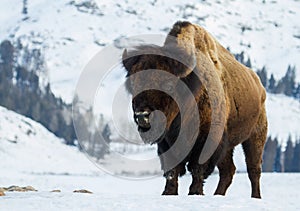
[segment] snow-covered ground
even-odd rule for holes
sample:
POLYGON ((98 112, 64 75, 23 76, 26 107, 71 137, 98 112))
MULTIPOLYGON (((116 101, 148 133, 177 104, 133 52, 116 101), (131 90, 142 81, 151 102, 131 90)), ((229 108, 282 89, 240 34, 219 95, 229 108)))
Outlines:
MULTIPOLYGON (((246 173, 240 173, 236 175, 226 197, 212 196, 218 181, 218 175, 214 174, 210 176, 205 184, 205 196, 187 196, 188 188, 191 181, 189 174, 181 178, 179 182, 179 196, 160 196, 164 186, 164 177, 156 176, 149 179, 126 179, 106 173, 98 168, 74 147, 67 146, 39 124, 31 120, 4 108, 0 107, 0 167, 1 171, 0 178, 0 187, 8 187, 12 185, 23 186, 33 186, 38 192, 5 192, 6 196, 0 196, 0 210, 131 210, 222 210, 296 210, 300 208, 298 189, 300 188, 300 174, 286 174, 266 173, 262 174, 261 185, 263 200, 250 199, 250 183, 246 173), (93 194, 81 193, 73 193, 73 190, 84 189, 94 192, 93 194), (58 194, 50 191, 60 189, 58 194)), ((241 168, 239 162, 244 163, 241 156, 235 159, 237 166, 241 168)))
POLYGON ((262 200, 254 199, 250 199, 250 185, 247 175, 243 173, 235 175, 232 185, 229 188, 226 196, 212 196, 218 181, 218 175, 212 175, 205 184, 206 196, 187 196, 188 188, 190 184, 190 177, 185 176, 179 180, 179 196, 160 196, 164 186, 164 179, 161 177, 149 180, 137 181, 124 180, 107 175, 103 176, 49 175, 45 175, 1 174, 0 179, 0 185, 8 186, 13 184, 22 185, 31 185, 36 188, 39 192, 27 192, 23 193, 13 192, 7 192, 6 196, 0 197, 0 209, 3 210, 226 210, 230 211, 235 210, 300 210, 299 194, 298 191, 300 187, 299 182, 300 178, 300 174, 263 174, 261 181, 262 200), (83 189, 91 190, 94 194, 77 193, 73 193, 74 189, 83 189), (55 193, 49 192, 54 189, 60 189, 61 193, 55 193))

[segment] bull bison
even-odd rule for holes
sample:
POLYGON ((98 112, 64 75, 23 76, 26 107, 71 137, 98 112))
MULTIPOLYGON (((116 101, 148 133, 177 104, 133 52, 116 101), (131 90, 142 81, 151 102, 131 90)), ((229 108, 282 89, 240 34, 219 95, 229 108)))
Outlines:
POLYGON ((267 121, 265 107, 266 92, 259 79, 254 72, 239 62, 202 27, 186 22, 176 22, 162 46, 150 45, 141 45, 129 50, 125 49, 122 58, 123 64, 127 72, 126 88, 133 95, 132 104, 134 119, 144 143, 157 144, 162 169, 166 178, 166 184, 162 195, 178 195, 178 177, 186 174, 186 165, 192 176, 192 183, 189 189, 189 194, 203 195, 203 187, 204 181, 213 171, 216 165, 219 170, 219 181, 215 194, 224 195, 232 181, 236 169, 232 159, 234 147, 241 143, 245 154, 248 176, 251 182, 252 197, 261 198, 260 183, 262 155, 267 133, 267 121), (154 127, 161 127, 165 126, 163 131, 153 138, 153 134, 148 132, 154 127), (176 101, 178 92, 184 105, 180 107, 176 101), (177 141, 182 143, 175 150, 171 150, 177 141), (193 102, 196 102, 197 110, 193 114, 193 102), (158 110, 164 114, 164 118, 157 114, 158 110), (199 114, 199 122, 192 119, 199 114), (180 153, 185 150, 188 148, 188 154, 180 153), (175 83, 172 76, 179 80, 175 83), (162 91, 156 88, 162 86, 162 91), (218 128, 212 131, 211 127, 218 128), (141 89, 144 85, 147 89, 141 89), (213 149, 210 155, 209 149, 213 149), (184 113, 180 108, 184 108, 184 113), (180 130, 184 130, 183 135, 180 130))

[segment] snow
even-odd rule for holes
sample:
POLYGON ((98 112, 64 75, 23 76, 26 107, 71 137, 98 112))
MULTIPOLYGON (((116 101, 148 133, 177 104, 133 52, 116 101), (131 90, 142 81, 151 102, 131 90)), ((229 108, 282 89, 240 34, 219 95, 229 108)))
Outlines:
POLYGON ((56 210, 54 209, 66 210, 153 210, 215 210, 296 210, 300 208, 298 191, 300 174, 284 174, 266 173, 262 174, 261 182, 262 200, 254 199, 250 199, 250 184, 247 175, 244 173, 236 174, 226 196, 213 196, 213 192, 218 181, 218 175, 215 174, 209 177, 205 185, 205 196, 187 196, 188 188, 191 181, 189 176, 182 177, 179 181, 179 196, 160 196, 164 186, 164 179, 161 177, 148 180, 136 181, 121 179, 108 175, 99 176, 53 175, 32 175, 16 174, 12 175, 7 173, 0 176, 1 186, 8 186, 12 184, 25 185, 29 184, 38 189, 38 192, 28 192, 24 193, 10 192, 6 192, 6 196, 0 198, 0 207, 4 210, 56 210), (80 189, 83 188, 89 190, 94 194, 90 194, 72 193, 76 189, 80 189), (54 189, 60 189, 62 193, 50 193, 54 189))
POLYGON ((68 174, 72 174, 76 175, 81 174, 89 174, 91 175, 99 173, 95 165, 89 161, 87 157, 76 148, 78 147, 72 147, 65 145, 63 140, 56 137, 41 125, 28 118, 22 116, 14 112, 0 106, 0 151, 1 169, 5 169, 5 171, 18 173, 43 175, 44 174, 56 174, 61 175, 68 174), (86 168, 82 169, 83 165, 86 168))
MULTIPOLYGON (((80 11, 75 5, 84 2, 79 0, 72 3, 68 0, 57 1, 35 0, 28 0, 28 15, 21 14, 22 8, 22 0, 3 0, 0 10, 0 40, 21 38, 22 42, 33 48, 40 48, 45 55, 51 86, 55 94, 62 97, 67 103, 72 101, 75 89, 81 73, 92 58, 106 46, 112 44, 125 37, 142 34, 160 34, 165 35, 175 21, 180 20, 187 20, 202 25, 226 47, 230 47, 232 52, 237 53, 244 51, 246 56, 250 56, 255 69, 266 65, 269 76, 272 72, 277 80, 283 76, 289 64, 300 67, 300 39, 296 37, 300 35, 299 17, 300 13, 299 1, 291 0, 279 1, 246 0, 242 2, 231 0, 196 1, 192 0, 187 3, 177 0, 147 1, 130 0, 123 2, 101 1, 94 1, 97 6, 95 14, 89 10, 85 12, 80 11)), ((269 121, 269 134, 282 140, 286 138, 291 132, 293 139, 300 135, 296 128, 299 123, 299 103, 286 97, 269 95, 267 105, 269 121), (293 123, 288 119, 293 119, 293 123)), ((96 97, 95 110, 105 115, 108 121, 113 121, 111 111, 111 104, 117 91, 124 80, 125 73, 117 63, 113 71, 108 74, 106 84, 98 89, 104 94, 96 97)), ((127 116, 131 116, 128 100, 127 105, 129 111, 127 116)), ((300 81, 300 73, 297 72, 297 81, 300 81)), ((116 126, 117 131, 121 126, 116 126)), ((126 122, 132 126, 132 122, 126 122)))
POLYGON ((299 101, 289 97, 282 95, 268 94, 266 104, 268 120, 268 135, 271 135, 274 139, 275 137, 279 138, 279 142, 284 142, 288 139, 289 135, 291 135, 293 142, 300 137, 299 125, 300 121, 300 105, 299 101))
MULTIPOLYGON (((61 96, 68 102, 72 100, 76 84, 83 69, 95 54, 106 46, 121 38, 139 34, 166 34, 174 22, 185 19, 203 26, 224 45, 236 53, 243 51, 250 57, 255 68, 259 68, 266 65, 269 74, 274 73, 276 80, 283 76, 289 64, 300 67, 300 32, 299 21, 300 9, 298 0, 275 1, 245 0, 246 1, 224 0, 202 1, 192 0, 187 3, 177 0, 151 1, 128 0, 124 2, 96 1, 99 9, 97 13, 81 12, 67 0, 58 1, 28 0, 28 15, 21 14, 22 8, 22 0, 2 0, 0 10, 0 40, 21 38, 29 47, 41 49, 45 55, 51 85, 56 95, 61 96)), ((114 170, 121 167, 120 157, 112 155, 107 161, 96 165, 75 147, 66 146, 61 139, 57 138, 41 125, 31 120, 6 109, 0 106, 0 187, 14 185, 25 186, 30 185, 36 188, 39 192, 7 192, 6 196, 0 197, 0 208, 4 210, 109 210, 197 210, 201 209, 210 210, 295 210, 300 209, 299 197, 298 193, 300 174, 290 174, 263 173, 261 183, 263 200, 250 199, 250 184, 246 173, 240 173, 236 175, 226 197, 212 195, 219 179, 217 174, 211 175, 205 184, 205 196, 187 196, 188 187, 191 181, 190 175, 180 178, 179 196, 160 196, 164 186, 164 177, 147 177, 139 180, 125 179, 119 175, 107 174, 104 170, 110 167, 114 170), (89 189, 93 194, 72 193, 76 189, 89 189), (62 193, 50 193, 54 189, 61 189, 62 193)), ((268 94, 266 105, 269 122, 269 135, 276 136, 284 143, 290 133, 293 139, 299 137, 300 111, 300 102, 285 96, 268 94)), ((112 85, 102 98, 104 105, 114 95, 124 74, 119 68, 120 73, 107 78, 114 78, 112 85)), ((155 148, 144 150, 132 147, 125 156, 133 160, 155 155, 155 148)), ((234 161, 239 172, 245 172, 245 165, 242 151, 240 147, 235 152, 234 161)), ((158 163, 152 162, 152 166, 144 166, 143 172, 148 169, 159 171, 158 163)), ((108 117, 111 106, 109 102, 103 109, 108 117)), ((117 152, 120 146, 114 145, 113 150, 117 152)), ((300 81, 300 73, 297 71, 297 81, 300 81)), ((118 174, 122 173, 122 168, 118 174)))
MULTIPOLYGON (((254 0, 239 1, 229 0, 200 1, 192 0, 187 3, 177 0, 154 1, 150 0, 145 1, 131 0, 123 2, 101 1, 94 1, 98 7, 97 12, 82 12, 67 0, 60 1, 28 0, 28 15, 21 14, 22 8, 22 1, 16 0, 4 0, 0 9, 0 40, 9 38, 14 39, 21 37, 24 43, 28 43, 31 47, 43 49, 45 54, 49 73, 50 81, 56 95, 61 96, 68 102, 72 100, 76 83, 82 70, 91 58, 106 45, 110 44, 123 37, 141 34, 165 34, 177 20, 187 20, 202 25, 226 47, 230 47, 233 52, 237 53, 244 51, 252 60, 254 67, 259 68, 266 65, 269 74, 274 73, 277 79, 283 76, 289 64, 299 66, 300 44, 300 39, 296 37, 300 36, 299 17, 299 1, 292 0, 282 1, 268 1, 254 0), (33 42, 37 39, 43 42, 33 42)), ((76 5, 84 1, 75 1, 76 5)), ((300 73, 297 80, 300 81, 300 73)))
MULTIPOLYGON (((1 210, 113 210, 197 210, 201 209, 210 210, 291 210, 300 209, 299 197, 298 193, 300 174, 292 174, 262 173, 261 184, 262 200, 250 199, 250 183, 246 173, 240 173, 236 174, 226 196, 212 196, 218 181, 218 174, 212 174, 205 183, 205 196, 187 196, 189 186, 191 182, 191 178, 189 174, 179 179, 179 196, 161 196, 165 182, 163 176, 148 177, 148 179, 132 179, 104 173, 74 147, 67 146, 39 124, 31 120, 4 108, 0 107, 0 143, 0 169, 2 169, 0 176, 0 187, 7 187, 12 185, 25 186, 30 185, 39 191, 35 192, 5 192, 6 196, 0 197, 0 204, 1 210), (93 194, 73 193, 73 190, 84 189, 94 192, 93 194), (62 190, 58 193, 50 192, 56 189, 62 190)), ((116 143, 115 149, 121 149, 121 145, 116 143)))

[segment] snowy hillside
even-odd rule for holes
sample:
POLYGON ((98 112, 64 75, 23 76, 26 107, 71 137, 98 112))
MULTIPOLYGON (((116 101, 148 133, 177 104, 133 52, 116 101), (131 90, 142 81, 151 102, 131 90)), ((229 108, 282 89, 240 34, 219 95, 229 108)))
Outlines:
POLYGON ((84 154, 78 151, 77 147, 71 147, 64 144, 62 139, 59 139, 42 126, 32 120, 15 113, 0 106, 0 157, 1 163, 0 168, 5 170, 8 174, 12 173, 18 175, 23 174, 28 175, 32 174, 43 175, 67 175, 71 174, 78 175, 91 175, 98 174, 99 172, 95 165, 90 162, 84 154))
MULTIPOLYGON (((55 93, 69 102, 73 96, 76 82, 83 68, 92 57, 107 44, 111 44, 115 41, 123 37, 140 34, 151 34, 155 33, 166 34, 174 22, 178 20, 187 20, 202 25, 226 47, 230 47, 233 52, 238 53, 244 50, 251 58, 254 66, 260 68, 265 64, 270 74, 274 73, 277 79, 283 76, 289 64, 300 67, 300 28, 299 24, 300 14, 300 2, 296 0, 278 1, 248 0, 244 1, 224 0, 202 1, 193 0, 185 3, 178 0, 168 0, 158 1, 148 0, 144 1, 132 0, 121 2, 95 0, 91 1, 78 0, 74 1, 68 0, 57 1, 35 0, 28 0, 26 6, 27 14, 22 14, 23 5, 21 0, 2 0, 0 11, 0 40, 8 38, 15 40, 21 37, 23 44, 43 49, 45 54, 51 83, 55 93)), ((297 80, 300 81, 300 73, 297 80)))

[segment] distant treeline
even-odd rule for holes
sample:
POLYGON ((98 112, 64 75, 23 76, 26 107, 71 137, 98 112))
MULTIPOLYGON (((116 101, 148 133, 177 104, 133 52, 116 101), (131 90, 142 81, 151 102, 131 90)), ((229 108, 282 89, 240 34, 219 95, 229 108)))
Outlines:
POLYGON ((41 87, 39 74, 44 71, 44 61, 41 53, 37 49, 30 51, 22 46, 21 43, 16 49, 10 41, 3 41, 0 45, 0 105, 30 118, 42 124, 57 136, 65 139, 67 144, 73 145, 76 138, 75 133, 68 111, 71 106, 64 103, 61 98, 55 97, 51 90, 49 82, 43 87, 41 87))
MULTIPOLYGON (((278 80, 277 81, 272 73, 269 78, 268 75, 267 70, 264 66, 262 69, 256 70, 257 75, 259 76, 264 87, 266 88, 267 92, 277 94, 283 94, 290 97, 300 100, 300 83, 296 81, 296 67, 294 66, 289 65, 287 68, 285 75, 280 79, 278 80)), ((239 54, 235 54, 236 59, 240 62, 247 66, 247 67, 252 68, 252 66, 250 58, 246 60, 243 52, 239 54)))
MULTIPOLYGON (((263 161, 263 172, 300 172, 300 139, 293 144, 291 136, 289 136, 286 146, 282 146, 279 142, 277 138, 268 137, 264 150, 263 161)), ((287 68, 286 73, 280 80, 276 80, 272 73, 268 79, 268 74, 266 69, 264 66, 262 69, 255 71, 260 78, 263 85, 269 93, 279 94, 283 94, 290 97, 300 100, 300 83, 296 83, 296 67, 289 65, 287 68)), ((234 55, 237 60, 247 66, 252 69, 251 58, 245 59, 244 52, 234 55)))
MULTIPOLYGON (((74 145, 77 138, 72 120, 72 105, 64 102, 61 98, 57 97, 53 94, 49 83, 42 84, 46 76, 40 77, 46 70, 43 55, 39 49, 30 49, 19 41, 14 46, 10 41, 6 40, 0 43, 0 105, 30 118, 40 123, 57 136, 64 139, 68 145, 74 145)), ((101 128, 91 130, 89 124, 91 116, 90 110, 81 114, 77 114, 78 121, 82 126, 81 131, 88 135, 85 143, 93 145, 93 149, 87 150, 93 156, 100 158, 108 151, 108 145, 102 142, 100 137, 104 137, 109 143, 110 130, 108 125, 101 121, 101 128), (99 129, 103 136, 99 136, 99 129)))
MULTIPOLYGON (((0 105, 8 108, 41 123, 43 125, 57 136, 66 140, 66 144, 74 145, 77 137, 73 126, 72 117, 71 104, 64 103, 61 98, 57 97, 53 94, 49 83, 43 84, 41 76, 46 70, 43 54, 39 49, 31 49, 23 45, 21 41, 17 41, 14 45, 9 41, 6 40, 0 43, 0 105)), ((109 126, 102 117, 96 118, 99 122, 95 125, 93 121, 95 118, 92 110, 89 107, 87 110, 76 115, 78 125, 80 125, 80 132, 84 138, 80 144, 88 154, 99 159, 103 157, 108 151, 111 132, 109 126)), ((300 171, 299 163, 300 149, 300 139, 293 145, 291 138, 287 141, 287 145, 284 149, 278 142, 277 138, 273 139, 269 136, 264 153, 263 170, 282 172, 300 171)), ((268 78, 266 68, 257 71, 257 72, 268 92, 275 93, 280 93, 300 99, 300 85, 295 82, 295 67, 289 66, 285 76, 278 81, 276 81, 273 75, 268 78)), ((249 67, 252 67, 250 59, 245 60, 243 52, 235 55, 238 60, 249 67)))
POLYGON ((286 144, 285 148, 280 144, 277 138, 274 138, 268 137, 265 147, 264 151, 263 160, 263 171, 266 172, 300 172, 300 139, 296 140, 294 145, 292 139, 290 135, 286 144))

